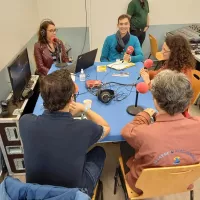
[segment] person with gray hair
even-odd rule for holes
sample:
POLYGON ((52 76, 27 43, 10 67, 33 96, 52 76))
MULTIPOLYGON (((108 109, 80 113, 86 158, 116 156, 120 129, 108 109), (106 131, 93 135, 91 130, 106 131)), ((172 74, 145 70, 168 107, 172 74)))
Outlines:
POLYGON ((160 72, 158 77, 157 77, 152 81, 151 90, 154 99, 154 103, 157 110, 162 113, 167 113, 172 116, 177 114, 179 113, 183 113, 188 107, 192 98, 193 92, 191 84, 187 77, 182 73, 175 72, 170 70, 165 70, 162 72, 160 72))
POLYGON ((182 114, 189 106, 193 93, 191 84, 186 75, 175 71, 167 70, 163 70, 153 79, 151 89, 155 106, 157 113, 153 108, 148 108, 141 112, 129 123, 122 129, 121 133, 126 141, 121 144, 121 152, 123 160, 127 165, 127 167, 124 163, 124 167, 126 175, 126 179, 131 187, 136 193, 141 194, 142 192, 140 188, 136 188, 135 184, 143 169, 148 168, 195 164, 200 162, 200 144, 199 146, 200 136, 199 132, 200 128, 200 117, 191 117, 187 118, 182 114), (154 122, 152 122, 152 118, 154 118, 154 122))

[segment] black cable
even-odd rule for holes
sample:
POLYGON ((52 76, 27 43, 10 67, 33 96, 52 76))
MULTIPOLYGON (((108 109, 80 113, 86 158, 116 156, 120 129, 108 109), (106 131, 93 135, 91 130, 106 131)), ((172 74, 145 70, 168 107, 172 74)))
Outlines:
POLYGON ((112 83, 125 86, 136 86, 136 84, 135 83, 129 84, 120 83, 116 82, 106 82, 108 83, 103 83, 103 85, 106 85, 112 83))
POLYGON ((130 91, 129 94, 124 93, 123 92, 121 96, 125 95, 124 96, 122 99, 117 99, 119 98, 113 100, 116 101, 120 101, 124 100, 130 96, 130 95, 133 91, 132 90, 134 86, 132 86, 130 91))
POLYGON ((85 0, 85 9, 86 21, 85 34, 84 42, 82 50, 80 55, 82 55, 83 51, 85 47, 87 34, 87 0, 85 0))
POLYGON ((99 90, 100 89, 94 88, 87 88, 89 93, 90 93, 95 96, 97 96, 97 94, 99 90))
MULTIPOLYGON (((103 83, 103 81, 107 75, 111 73, 111 68, 109 68, 109 72, 107 72, 101 80, 103 83)), ((108 67, 107 68, 108 70, 108 67)))
POLYGON ((88 90, 85 92, 80 93, 78 92, 76 97, 77 97, 84 94, 88 93, 88 90))

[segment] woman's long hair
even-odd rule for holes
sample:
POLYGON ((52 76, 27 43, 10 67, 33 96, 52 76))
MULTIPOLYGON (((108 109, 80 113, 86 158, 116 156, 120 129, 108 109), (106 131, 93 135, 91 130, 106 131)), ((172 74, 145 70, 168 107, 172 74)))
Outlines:
POLYGON ((172 70, 176 70, 180 72, 185 69, 194 69, 196 64, 196 63, 195 59, 191 51, 191 48, 188 41, 182 36, 180 35, 176 35, 172 36, 167 36, 166 40, 165 41, 170 50, 170 56, 168 60, 166 62, 167 68, 172 70))

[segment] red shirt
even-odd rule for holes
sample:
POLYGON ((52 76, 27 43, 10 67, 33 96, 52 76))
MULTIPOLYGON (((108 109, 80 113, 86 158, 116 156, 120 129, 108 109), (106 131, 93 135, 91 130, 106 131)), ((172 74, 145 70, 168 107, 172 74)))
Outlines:
POLYGON ((171 116, 167 114, 159 115, 156 116, 156 122, 150 124, 150 118, 149 114, 145 112, 141 112, 129 123, 122 129, 121 134, 130 145, 136 150, 136 154, 127 162, 127 166, 130 168, 130 172, 125 176, 130 186, 135 192, 139 193, 142 191, 135 188, 135 184, 143 169, 147 168, 158 167, 163 167, 179 165, 184 165, 195 164, 200 162, 200 117, 195 117, 185 118, 182 114, 178 114, 174 116, 171 116))

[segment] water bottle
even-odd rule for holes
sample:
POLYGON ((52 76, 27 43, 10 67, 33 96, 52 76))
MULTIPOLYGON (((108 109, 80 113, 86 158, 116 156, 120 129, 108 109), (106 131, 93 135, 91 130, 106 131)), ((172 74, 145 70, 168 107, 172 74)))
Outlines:
POLYGON ((79 76, 80 80, 81 81, 85 81, 86 77, 83 69, 81 69, 81 72, 79 76))

